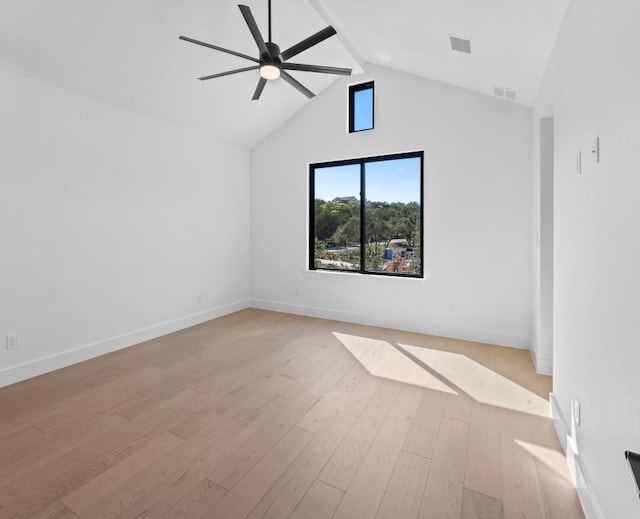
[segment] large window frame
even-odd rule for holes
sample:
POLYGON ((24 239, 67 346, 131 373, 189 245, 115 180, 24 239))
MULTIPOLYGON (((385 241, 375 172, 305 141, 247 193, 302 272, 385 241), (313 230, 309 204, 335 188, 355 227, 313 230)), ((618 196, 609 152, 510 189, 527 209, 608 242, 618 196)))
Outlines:
POLYGON ((400 153, 324 162, 309 164, 309 184, 308 267, 309 271, 335 272, 394 277, 401 278, 424 278, 424 150, 400 153), (397 160, 408 158, 420 158, 420 177, 419 200, 420 207, 419 248, 418 253, 420 269, 420 273, 393 272, 366 270, 365 256, 366 240, 366 210, 367 206, 366 189, 366 164, 377 162, 397 160), (360 226, 360 269, 325 268, 316 266, 315 247, 316 230, 315 213, 315 173, 317 169, 340 166, 349 166, 352 165, 359 165, 360 171, 360 198, 359 202, 360 226))

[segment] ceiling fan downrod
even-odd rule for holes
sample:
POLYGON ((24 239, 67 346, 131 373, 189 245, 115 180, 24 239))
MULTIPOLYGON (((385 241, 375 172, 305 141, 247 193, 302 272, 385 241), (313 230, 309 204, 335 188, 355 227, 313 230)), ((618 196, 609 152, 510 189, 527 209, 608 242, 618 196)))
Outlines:
POLYGON ((271 43, 272 41, 272 34, 271 13, 271 0, 268 0, 268 42, 271 43))

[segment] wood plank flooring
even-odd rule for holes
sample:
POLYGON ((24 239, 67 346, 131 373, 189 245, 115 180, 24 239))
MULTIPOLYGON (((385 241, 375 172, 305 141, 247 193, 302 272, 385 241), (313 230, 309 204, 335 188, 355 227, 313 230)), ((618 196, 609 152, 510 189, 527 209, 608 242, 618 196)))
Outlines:
POLYGON ((198 326, 0 389, 0 519, 144 518, 303 519, 580 519, 584 517, 547 412, 551 378, 535 374, 527 351, 258 310, 245 310, 198 326))

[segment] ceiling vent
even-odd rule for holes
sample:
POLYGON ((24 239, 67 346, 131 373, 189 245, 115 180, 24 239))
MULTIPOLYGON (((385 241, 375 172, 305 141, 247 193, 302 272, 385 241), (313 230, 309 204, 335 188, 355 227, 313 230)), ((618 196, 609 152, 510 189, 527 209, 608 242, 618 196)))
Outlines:
POLYGON ((518 93, 518 91, 506 87, 498 86, 494 85, 494 95, 498 97, 504 98, 511 101, 515 101, 518 93))
POLYGON ((453 36, 450 36, 450 41, 452 50, 455 51, 464 53, 471 54, 471 40, 453 36))

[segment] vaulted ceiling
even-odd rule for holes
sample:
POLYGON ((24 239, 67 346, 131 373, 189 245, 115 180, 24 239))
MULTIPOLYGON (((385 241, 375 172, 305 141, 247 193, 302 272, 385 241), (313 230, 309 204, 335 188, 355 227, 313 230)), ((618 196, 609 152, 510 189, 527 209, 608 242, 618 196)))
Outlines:
MULTIPOLYGON (((5 0, 0 4, 0 68, 125 109, 181 126, 216 134, 246 147, 260 141, 310 101, 281 80, 268 83, 260 101, 250 101, 258 79, 257 70, 201 82, 195 78, 252 64, 243 59, 178 40, 181 34, 257 57, 256 47, 235 0, 5 0)), ((363 72, 369 62, 491 95, 494 84, 518 90, 517 102, 532 105, 569 0, 356 0, 272 0, 274 41, 284 49, 332 23, 340 33, 296 57, 297 62, 353 68, 356 75, 363 72), (449 35, 472 39, 472 55, 451 51, 449 35)), ((300 72, 291 74, 317 94, 329 86, 338 76, 300 72)), ((267 0, 243 0, 251 8, 265 38, 267 31, 267 0)))

